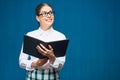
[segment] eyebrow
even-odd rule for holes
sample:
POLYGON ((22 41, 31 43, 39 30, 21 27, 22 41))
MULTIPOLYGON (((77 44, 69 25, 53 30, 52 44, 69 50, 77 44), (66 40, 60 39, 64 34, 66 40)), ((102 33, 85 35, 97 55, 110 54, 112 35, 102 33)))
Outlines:
POLYGON ((39 13, 45 12, 49 12, 54 10, 49 10, 51 11, 42 11, 39 13))

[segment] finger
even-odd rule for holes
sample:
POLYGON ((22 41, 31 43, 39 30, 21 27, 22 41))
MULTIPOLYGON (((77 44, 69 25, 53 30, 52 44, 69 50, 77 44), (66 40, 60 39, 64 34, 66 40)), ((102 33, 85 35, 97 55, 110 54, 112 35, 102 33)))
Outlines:
POLYGON ((49 51, 44 45, 40 44, 40 45, 45 51, 49 51))
POLYGON ((43 58, 45 59, 40 59, 41 64, 42 63, 46 63, 48 60, 48 58, 43 58))
POLYGON ((43 52, 42 48, 38 45, 36 46, 38 47, 36 47, 39 52, 43 52))
POLYGON ((50 45, 48 45, 49 49, 52 50, 53 50, 52 46, 50 45))
POLYGON ((38 45, 37 44, 36 49, 39 51, 37 52, 42 52, 40 50, 40 46, 38 45))
POLYGON ((47 52, 42 49, 38 44, 37 47, 36 47, 38 51, 39 52, 44 55, 47 53, 47 52))
POLYGON ((40 64, 41 62, 39 59, 38 63, 40 64))
POLYGON ((45 61, 43 60, 48 60, 48 58, 42 58, 44 59, 40 59, 38 60, 45 61))

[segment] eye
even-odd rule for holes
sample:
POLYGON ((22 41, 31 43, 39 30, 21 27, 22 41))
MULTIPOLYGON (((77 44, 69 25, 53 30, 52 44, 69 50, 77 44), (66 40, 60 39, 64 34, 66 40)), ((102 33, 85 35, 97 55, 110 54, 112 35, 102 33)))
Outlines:
POLYGON ((53 12, 51 11, 48 13, 53 14, 53 12))
POLYGON ((45 12, 43 13, 46 15, 49 13, 45 12))

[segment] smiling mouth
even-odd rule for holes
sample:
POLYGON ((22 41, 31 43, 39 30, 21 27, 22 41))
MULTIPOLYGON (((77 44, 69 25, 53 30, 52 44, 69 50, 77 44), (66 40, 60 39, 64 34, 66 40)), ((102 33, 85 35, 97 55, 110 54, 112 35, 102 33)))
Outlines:
POLYGON ((51 22, 53 20, 51 19, 46 19, 47 22, 51 22))

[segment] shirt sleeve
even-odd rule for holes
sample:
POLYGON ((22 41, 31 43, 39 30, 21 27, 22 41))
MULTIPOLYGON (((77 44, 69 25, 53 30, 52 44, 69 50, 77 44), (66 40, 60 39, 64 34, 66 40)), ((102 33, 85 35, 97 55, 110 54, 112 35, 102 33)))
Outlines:
POLYGON ((23 45, 21 51, 19 58, 19 63, 20 67, 29 71, 30 71, 34 70, 35 69, 31 67, 32 61, 30 60, 28 60, 29 55, 24 53, 23 52, 23 45))
POLYGON ((56 58, 55 62, 52 64, 49 65, 53 68, 55 68, 59 70, 64 66, 65 60, 65 55, 64 57, 60 57, 56 58))

